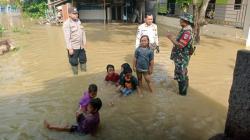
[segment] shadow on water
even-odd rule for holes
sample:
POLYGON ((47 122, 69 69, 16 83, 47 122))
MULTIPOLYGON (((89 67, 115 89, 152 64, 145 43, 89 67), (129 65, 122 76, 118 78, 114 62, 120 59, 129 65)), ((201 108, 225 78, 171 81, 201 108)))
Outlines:
POLYGON ((86 138, 107 140, 126 139, 144 140, 145 139, 174 139, 179 140, 183 139, 188 140, 205 140, 217 133, 223 131, 226 112, 226 108, 204 96, 191 87, 188 97, 183 97, 176 94, 177 90, 175 82, 171 79, 168 85, 156 85, 158 90, 152 95, 144 91, 145 96, 141 98, 136 95, 121 98, 116 100, 114 108, 107 105, 113 96, 117 94, 114 86, 106 86, 100 77, 104 77, 105 71, 92 74, 83 74, 76 77, 60 78, 50 80, 44 83, 44 89, 40 91, 19 95, 0 98, 1 125, 0 130, 1 139, 75 139, 86 138), (101 126, 96 137, 84 136, 61 132, 50 131, 43 128, 43 120, 46 119, 51 122, 61 124, 69 123, 70 124, 74 123, 74 116, 78 101, 81 96, 83 91, 89 83, 95 83, 99 86, 98 95, 103 101, 103 107, 100 112, 101 116, 101 126))

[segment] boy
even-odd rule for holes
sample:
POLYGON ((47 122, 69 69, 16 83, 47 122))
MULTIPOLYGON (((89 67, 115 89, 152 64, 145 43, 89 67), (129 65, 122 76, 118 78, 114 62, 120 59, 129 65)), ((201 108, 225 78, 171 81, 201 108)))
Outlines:
POLYGON ((107 74, 105 78, 105 81, 110 82, 117 83, 119 80, 119 74, 115 73, 115 69, 113 65, 109 64, 108 64, 106 68, 107 70, 107 74))
POLYGON ((53 125, 49 123, 45 120, 44 122, 44 126, 49 129, 59 131, 76 132, 86 134, 93 134, 97 131, 100 121, 99 112, 98 112, 102 106, 102 101, 98 98, 94 99, 91 99, 91 100, 87 107, 87 113, 86 115, 82 114, 79 114, 77 117, 76 115, 77 125, 67 126, 63 126, 53 125))

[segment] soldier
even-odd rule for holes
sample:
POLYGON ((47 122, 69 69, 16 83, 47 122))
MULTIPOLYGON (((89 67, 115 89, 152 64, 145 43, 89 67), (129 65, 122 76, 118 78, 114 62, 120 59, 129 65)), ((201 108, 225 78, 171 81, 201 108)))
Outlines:
POLYGON ((138 28, 136 39, 136 43, 135 48, 138 48, 140 44, 140 39, 143 35, 147 35, 149 38, 150 48, 154 50, 156 49, 156 53, 159 53, 158 35, 157 30, 157 25, 153 23, 153 16, 152 14, 146 13, 145 18, 145 23, 141 24, 138 28))
POLYGON ((66 43, 66 47, 68 52, 69 62, 71 64, 73 73, 75 75, 79 74, 78 73, 78 65, 80 62, 80 67, 81 71, 86 71, 86 64, 87 60, 85 51, 86 41, 85 31, 84 31, 80 21, 78 18, 78 13, 77 9, 73 7, 69 7, 68 11, 69 15, 69 18, 64 22, 63 27, 64 34, 66 43))
POLYGON ((180 17, 180 25, 182 28, 178 35, 177 34, 176 40, 173 35, 173 34, 168 32, 166 36, 172 42, 174 46, 172 50, 170 59, 174 61, 175 65, 175 74, 174 79, 177 80, 179 88, 179 94, 184 96, 188 93, 187 92, 189 81, 187 74, 188 72, 187 68, 190 58, 190 57, 193 53, 193 48, 192 44, 193 40, 192 35, 192 29, 191 25, 193 24, 193 16, 189 14, 186 14, 180 17))

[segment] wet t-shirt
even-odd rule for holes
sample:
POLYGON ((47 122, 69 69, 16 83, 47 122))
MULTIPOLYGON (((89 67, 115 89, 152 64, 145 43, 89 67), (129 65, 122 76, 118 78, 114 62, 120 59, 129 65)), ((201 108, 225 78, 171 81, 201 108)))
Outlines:
POLYGON ((121 85, 126 88, 135 90, 136 89, 138 85, 138 81, 136 77, 132 76, 131 79, 127 79, 124 75, 124 77, 122 77, 120 81, 120 85, 121 85))
POLYGON ((142 72, 147 72, 149 70, 150 62, 151 61, 154 59, 154 54, 152 50, 148 47, 147 48, 139 47, 138 47, 135 52, 135 57, 137 61, 136 63, 136 67, 137 71, 142 72))
POLYGON ((105 81, 111 81, 116 83, 116 81, 117 83, 120 77, 119 74, 115 73, 111 74, 113 75, 108 75, 105 77, 105 81))
POLYGON ((99 112, 97 112, 93 114, 88 114, 81 118, 83 119, 79 120, 77 127, 78 127, 77 130, 78 132, 86 134, 93 134, 97 131, 98 127, 98 126, 100 122, 99 112))
POLYGON ((87 106, 91 100, 91 98, 88 91, 85 91, 79 102, 80 107, 85 109, 86 110, 87 110, 87 106))

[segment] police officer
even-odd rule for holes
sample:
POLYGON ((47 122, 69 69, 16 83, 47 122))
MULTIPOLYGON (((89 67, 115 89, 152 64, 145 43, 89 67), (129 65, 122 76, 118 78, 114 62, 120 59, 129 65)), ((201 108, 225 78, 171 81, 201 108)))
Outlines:
POLYGON ((149 13, 146 13, 145 18, 145 23, 144 23, 140 25, 139 26, 137 31, 136 40, 135 48, 138 48, 140 44, 140 40, 141 36, 146 35, 149 37, 150 48, 154 50, 155 48, 156 50, 156 52, 159 53, 159 44, 158 40, 157 25, 153 23, 153 15, 149 13))
POLYGON ((78 18, 78 12, 76 8, 74 7, 69 7, 68 11, 69 15, 69 18, 64 22, 63 27, 64 34, 66 43, 66 47, 68 52, 69 63, 71 64, 73 73, 75 75, 79 74, 78 73, 78 65, 80 62, 80 67, 81 71, 86 71, 86 64, 87 60, 85 51, 86 41, 85 31, 84 31, 80 21, 78 18))
POLYGON ((187 93, 187 91, 189 83, 189 79, 187 75, 188 72, 187 67, 191 56, 193 52, 192 41, 193 40, 192 35, 192 29, 191 25, 193 24, 193 16, 189 14, 184 14, 184 15, 180 17, 180 25, 182 28, 178 35, 177 34, 176 40, 173 35, 173 34, 168 32, 166 36, 172 42, 174 46, 172 50, 170 59, 174 61, 175 67, 175 72, 174 70, 175 76, 175 80, 177 80, 179 88, 179 94, 185 96, 187 93))

